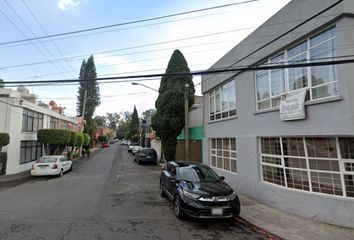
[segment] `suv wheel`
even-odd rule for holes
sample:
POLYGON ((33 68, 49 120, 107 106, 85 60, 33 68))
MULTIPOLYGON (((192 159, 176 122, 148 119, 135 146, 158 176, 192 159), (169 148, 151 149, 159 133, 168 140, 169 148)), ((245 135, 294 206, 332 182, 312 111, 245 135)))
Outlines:
POLYGON ((160 186, 159 190, 160 194, 161 197, 165 197, 165 195, 162 184, 162 182, 160 179, 160 186))
POLYGON ((176 195, 174 199, 174 208, 175 214, 178 219, 182 219, 184 217, 184 213, 181 207, 181 199, 179 195, 176 195))

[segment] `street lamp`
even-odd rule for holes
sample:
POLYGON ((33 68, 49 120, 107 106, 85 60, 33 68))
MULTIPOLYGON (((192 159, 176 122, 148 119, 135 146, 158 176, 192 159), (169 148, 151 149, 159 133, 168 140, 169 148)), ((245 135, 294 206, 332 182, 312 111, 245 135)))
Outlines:
POLYGON ((148 88, 154 91, 158 92, 159 91, 155 89, 140 83, 134 82, 130 83, 133 85, 140 85, 144 87, 148 88))

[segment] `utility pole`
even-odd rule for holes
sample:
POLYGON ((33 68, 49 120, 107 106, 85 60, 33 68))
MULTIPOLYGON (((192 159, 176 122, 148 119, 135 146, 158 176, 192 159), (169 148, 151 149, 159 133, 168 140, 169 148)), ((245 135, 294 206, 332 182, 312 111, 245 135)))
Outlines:
POLYGON ((87 94, 87 90, 85 89, 84 95, 84 99, 82 113, 82 118, 84 121, 85 113, 86 104, 87 94))
POLYGON ((189 103, 188 99, 189 85, 187 82, 185 85, 185 91, 184 95, 185 101, 185 127, 184 131, 185 139, 185 161, 189 161, 189 103))

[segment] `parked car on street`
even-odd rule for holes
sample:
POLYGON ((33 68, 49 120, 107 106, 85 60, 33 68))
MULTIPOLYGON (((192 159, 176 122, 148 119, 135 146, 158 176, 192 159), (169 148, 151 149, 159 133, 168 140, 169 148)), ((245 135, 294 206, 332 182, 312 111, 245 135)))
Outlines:
POLYGON ((109 143, 107 142, 104 143, 103 142, 101 147, 104 148, 109 148, 109 143))
POLYGON ((128 152, 132 152, 133 147, 135 146, 139 146, 139 143, 137 143, 131 142, 128 146, 128 152))
POLYGON ((164 197, 166 196, 174 205, 174 211, 177 218, 181 218, 187 215, 196 218, 230 218, 239 216, 241 207, 240 202, 236 193, 224 180, 224 177, 218 176, 213 169, 206 165, 201 163, 177 161, 172 161, 165 165, 160 177, 160 195, 164 197))
POLYGON ((151 163, 157 165, 157 155, 156 151, 152 148, 142 148, 136 155, 134 159, 138 164, 147 163, 151 163))
POLYGON ((142 146, 134 146, 132 149, 132 154, 135 155, 135 153, 136 153, 142 149, 142 146))
POLYGON ((65 172, 73 170, 72 169, 72 161, 68 160, 64 155, 55 155, 51 156, 43 156, 38 159, 32 166, 31 171, 31 175, 34 176, 42 176, 55 175, 62 176, 65 172))

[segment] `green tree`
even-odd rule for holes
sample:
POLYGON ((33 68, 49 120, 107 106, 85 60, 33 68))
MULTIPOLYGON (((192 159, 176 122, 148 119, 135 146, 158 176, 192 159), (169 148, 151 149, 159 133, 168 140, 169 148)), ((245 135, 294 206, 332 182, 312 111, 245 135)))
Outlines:
POLYGON ((108 127, 115 130, 115 128, 116 130, 120 119, 120 115, 117 113, 106 113, 106 118, 108 123, 108 127))
POLYGON ((82 133, 79 133, 77 136, 77 140, 75 146, 77 147, 81 147, 83 145, 84 141, 84 137, 82 133))
POLYGON ((2 147, 3 147, 9 144, 10 139, 9 134, 5 133, 0 133, 0 153, 1 155, 2 147))
POLYGON ((152 128, 156 131, 158 136, 160 136, 162 143, 162 149, 164 156, 167 161, 170 161, 174 159, 177 142, 177 137, 181 132, 185 124, 184 117, 184 100, 185 84, 189 84, 188 92, 187 94, 189 102, 189 108, 194 102, 194 95, 195 91, 194 86, 188 65, 183 55, 179 50, 175 50, 170 59, 164 76, 162 77, 159 90, 159 95, 155 103, 156 111, 152 118, 152 128), (183 75, 172 75, 177 73, 183 73, 183 75))
POLYGON ((71 139, 71 133, 69 130, 63 129, 39 129, 37 133, 37 138, 39 142, 45 144, 46 148, 46 152, 50 155, 56 154, 60 154, 64 151, 65 147, 65 146, 69 146, 71 139))
POLYGON ((90 140, 90 136, 88 134, 84 133, 83 136, 84 137, 83 144, 84 148, 89 149, 90 140))
POLYGON ((106 125, 107 119, 105 116, 101 116, 97 115, 93 118, 94 123, 96 127, 105 127, 107 124, 106 125))
POLYGON ((130 133, 131 138, 133 136, 137 136, 139 132, 139 120, 138 113, 135 106, 134 105, 133 115, 132 113, 132 118, 129 131, 130 133))
POLYGON ((104 143, 108 141, 109 137, 106 135, 100 135, 102 136, 98 136, 98 142, 100 143, 104 143))
POLYGON ((96 80, 97 76, 96 69, 93 56, 91 55, 87 61, 83 60, 80 70, 79 77, 80 81, 80 85, 78 90, 77 103, 77 112, 79 116, 83 116, 86 121, 84 132, 92 136, 94 128, 94 122, 92 118, 96 108, 100 103, 100 99, 99 86, 96 80), (86 91, 86 97, 85 112, 83 112, 84 103, 85 95, 86 91))

